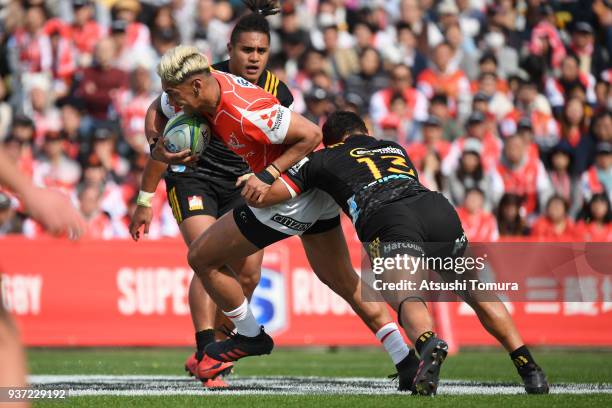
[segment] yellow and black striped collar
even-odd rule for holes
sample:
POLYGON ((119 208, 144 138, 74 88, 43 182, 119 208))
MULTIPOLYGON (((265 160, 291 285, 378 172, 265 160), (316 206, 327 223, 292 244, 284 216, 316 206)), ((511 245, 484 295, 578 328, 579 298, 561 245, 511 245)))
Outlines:
POLYGON ((276 97, 278 92, 278 88, 280 81, 275 75, 268 70, 266 70, 264 74, 259 78, 258 85, 271 94, 276 97))

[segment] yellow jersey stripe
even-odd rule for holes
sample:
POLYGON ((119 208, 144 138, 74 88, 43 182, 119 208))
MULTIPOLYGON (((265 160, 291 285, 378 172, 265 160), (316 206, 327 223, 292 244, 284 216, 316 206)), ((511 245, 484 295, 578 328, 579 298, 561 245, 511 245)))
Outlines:
POLYGON ((271 81, 269 93, 273 94, 274 96, 274 91, 277 81, 278 83, 278 78, 273 74, 271 74, 272 79, 271 81))
POLYGON ((270 73, 270 78, 271 78, 269 86, 266 90, 271 94, 273 94, 277 79, 277 78, 274 74, 270 73))
POLYGON ((270 93, 274 95, 274 90, 276 85, 277 79, 277 77, 273 74, 271 74, 272 78, 270 86, 269 93, 270 93))

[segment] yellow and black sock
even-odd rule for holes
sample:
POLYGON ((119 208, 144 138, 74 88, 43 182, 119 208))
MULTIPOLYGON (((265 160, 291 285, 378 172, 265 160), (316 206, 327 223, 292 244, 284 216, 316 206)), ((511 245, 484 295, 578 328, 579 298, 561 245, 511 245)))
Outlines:
POLYGON ((415 343, 415 348, 420 357, 423 348, 425 345, 430 339, 435 337, 435 333, 432 331, 428 331, 426 332, 425 332, 420 335, 415 343))
POLYGON ((525 367, 536 364, 531 354, 527 347, 524 345, 515 350, 509 354, 512 361, 516 367, 520 370, 525 367))

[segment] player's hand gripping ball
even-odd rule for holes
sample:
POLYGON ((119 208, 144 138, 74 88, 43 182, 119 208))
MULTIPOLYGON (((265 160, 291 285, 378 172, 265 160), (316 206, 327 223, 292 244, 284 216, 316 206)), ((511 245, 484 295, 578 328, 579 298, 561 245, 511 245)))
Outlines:
POLYGON ((210 142, 211 136, 211 129, 207 120, 200 116, 196 115, 191 115, 183 113, 179 113, 167 122, 163 135, 164 147, 171 153, 177 153, 186 150, 190 150, 192 156, 200 156, 210 142))

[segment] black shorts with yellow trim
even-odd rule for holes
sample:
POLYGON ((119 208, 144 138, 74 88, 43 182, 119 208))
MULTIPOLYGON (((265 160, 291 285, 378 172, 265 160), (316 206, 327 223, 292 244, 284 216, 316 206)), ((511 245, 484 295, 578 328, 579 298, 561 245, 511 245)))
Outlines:
POLYGON ((168 174, 165 178, 168 201, 172 209, 174 217, 179 225, 186 219, 193 216, 202 215, 206 215, 217 218, 237 207, 246 203, 240 194, 242 188, 237 188, 234 181, 208 177, 204 178, 188 174, 168 174))

